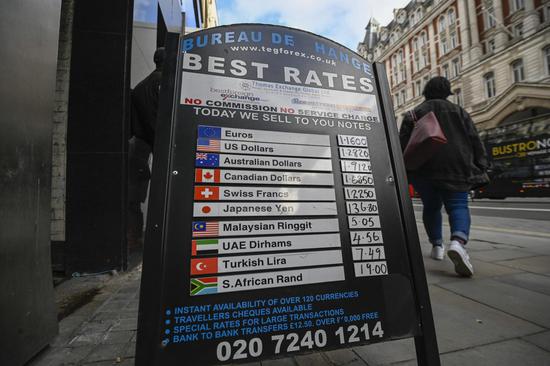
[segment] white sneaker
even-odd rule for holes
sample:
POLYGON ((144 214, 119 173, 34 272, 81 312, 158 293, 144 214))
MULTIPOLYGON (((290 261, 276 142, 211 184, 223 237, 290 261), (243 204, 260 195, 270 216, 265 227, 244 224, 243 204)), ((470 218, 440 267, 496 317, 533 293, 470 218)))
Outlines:
POLYGON ((436 245, 437 246, 433 246, 431 251, 431 255, 430 255, 432 259, 441 261, 442 260, 444 259, 444 248, 445 247, 436 245))
POLYGON ((470 262, 469 257, 466 250, 463 245, 458 242, 453 240, 447 251, 448 256, 454 264, 455 268, 455 272, 461 276, 470 277, 474 274, 473 266, 470 262))

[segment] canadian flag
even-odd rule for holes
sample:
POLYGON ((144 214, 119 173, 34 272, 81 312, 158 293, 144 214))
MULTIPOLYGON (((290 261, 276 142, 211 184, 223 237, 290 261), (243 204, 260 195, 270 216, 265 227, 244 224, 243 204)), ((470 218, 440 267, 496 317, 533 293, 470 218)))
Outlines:
POLYGON ((202 169, 198 168, 200 169, 195 169, 195 182, 200 183, 219 183, 220 181, 220 170, 218 169, 202 169))

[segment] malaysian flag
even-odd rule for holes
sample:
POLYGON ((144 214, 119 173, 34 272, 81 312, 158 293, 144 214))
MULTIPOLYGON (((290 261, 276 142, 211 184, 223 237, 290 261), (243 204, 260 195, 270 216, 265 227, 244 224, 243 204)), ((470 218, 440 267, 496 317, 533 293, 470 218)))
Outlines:
POLYGON ((197 151, 207 151, 220 152, 221 141, 220 140, 204 138, 198 138, 197 143, 197 151))
POLYGON ((194 221, 192 227, 193 237, 211 237, 219 235, 219 222, 194 221))

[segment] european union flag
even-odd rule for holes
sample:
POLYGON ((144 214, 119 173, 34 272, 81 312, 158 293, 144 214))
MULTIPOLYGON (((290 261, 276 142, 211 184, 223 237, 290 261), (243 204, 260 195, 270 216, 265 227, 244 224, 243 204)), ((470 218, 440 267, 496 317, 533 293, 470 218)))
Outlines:
POLYGON ((219 154, 213 153, 196 153, 196 166, 199 167, 219 167, 219 154))
POLYGON ((198 128, 198 137, 201 138, 209 138, 220 139, 221 137, 221 128, 219 127, 215 127, 199 125, 198 128))

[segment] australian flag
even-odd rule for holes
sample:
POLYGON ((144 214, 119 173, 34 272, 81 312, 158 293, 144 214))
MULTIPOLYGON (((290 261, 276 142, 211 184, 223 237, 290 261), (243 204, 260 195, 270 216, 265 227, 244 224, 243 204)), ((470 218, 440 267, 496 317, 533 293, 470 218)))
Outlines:
POLYGON ((196 153, 196 160, 195 162, 197 167, 219 167, 219 154, 213 153, 196 153))
POLYGON ((209 126, 199 125, 198 128, 198 137, 201 138, 221 139, 221 130, 223 130, 219 127, 213 127, 209 126))

